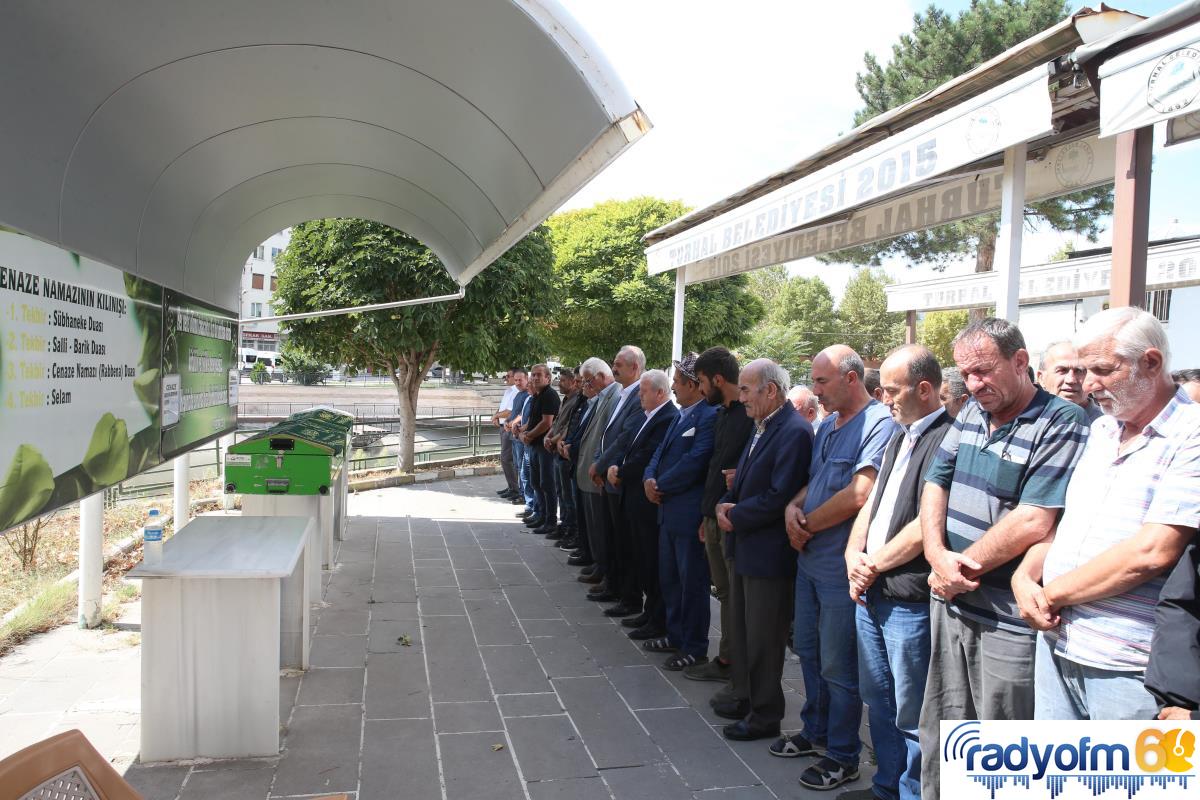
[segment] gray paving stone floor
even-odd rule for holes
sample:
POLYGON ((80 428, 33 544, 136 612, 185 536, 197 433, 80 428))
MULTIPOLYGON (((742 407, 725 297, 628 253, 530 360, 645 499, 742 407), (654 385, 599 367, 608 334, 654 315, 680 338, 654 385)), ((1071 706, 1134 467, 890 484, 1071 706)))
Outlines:
MULTIPOLYGON (((315 609, 311 670, 281 677, 282 750, 279 758, 159 764, 137 762, 140 665, 136 603, 125 614, 126 630, 99 632, 63 628, 30 641, 0 661, 0 757, 61 730, 78 726, 148 800, 267 800, 347 792, 354 799, 429 798, 445 800, 573 798, 595 800, 830 797, 801 788, 796 779, 811 759, 771 758, 766 741, 738 743, 726 741, 706 701, 720 685, 694 682, 659 667, 662 656, 645 653, 589 601, 564 553, 520 526, 516 507, 495 498, 499 477, 478 477, 362 493, 351 497, 351 528, 325 578, 324 603, 315 609)), ((784 681, 789 705, 784 729, 798 730, 802 688, 797 662, 788 661, 784 681)), ((864 748, 862 777, 846 789, 869 786, 870 752, 864 748)))

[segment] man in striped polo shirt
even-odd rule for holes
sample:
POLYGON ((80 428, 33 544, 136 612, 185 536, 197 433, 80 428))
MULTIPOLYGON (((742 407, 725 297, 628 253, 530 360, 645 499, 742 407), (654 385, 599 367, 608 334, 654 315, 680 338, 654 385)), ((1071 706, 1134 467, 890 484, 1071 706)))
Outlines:
POLYGON ((922 755, 922 797, 939 797, 940 760, 939 723, 943 720, 992 719, 1032 719, 1034 711, 1034 671, 1035 631, 1022 619, 1011 586, 1012 574, 1028 548, 1049 538, 1064 504, 1067 483, 1088 435, 1081 407, 1052 395, 1032 382, 1028 369, 1029 357, 1022 334, 1013 323, 990 317, 967 326, 954 340, 954 359, 973 398, 959 413, 927 472, 920 513, 925 553, 931 567, 931 659, 919 730, 922 755))
POLYGON ((1090 437, 1069 484, 1065 510, 1052 542, 1032 546, 1012 582, 1024 618, 1040 631, 1036 670, 1036 718, 1041 719, 1153 719, 1159 706, 1143 684, 1154 628, 1154 609, 1166 577, 1200 525, 1200 408, 1175 386, 1168 368, 1169 353, 1165 329, 1151 313, 1125 306, 1093 315, 1078 333, 1074 342, 1086 371, 1083 391, 1092 393, 1106 413, 1092 424, 1090 437))

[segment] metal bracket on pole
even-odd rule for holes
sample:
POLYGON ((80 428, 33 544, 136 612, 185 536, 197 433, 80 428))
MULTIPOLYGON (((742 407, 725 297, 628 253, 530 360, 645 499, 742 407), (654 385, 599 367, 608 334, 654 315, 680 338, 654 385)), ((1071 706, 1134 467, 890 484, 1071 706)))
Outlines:
POLYGON ((452 294, 359 306, 265 317, 252 318, 254 323, 281 322, 311 318, 333 316, 390 309, 401 307, 452 301, 465 298, 465 287, 452 294))
POLYGON ((1018 322, 1020 270, 1024 215, 1027 143, 1023 142, 1004 150, 1004 158, 1000 224, 996 242, 994 268, 997 273, 996 300, 996 316, 1014 323, 1018 322))

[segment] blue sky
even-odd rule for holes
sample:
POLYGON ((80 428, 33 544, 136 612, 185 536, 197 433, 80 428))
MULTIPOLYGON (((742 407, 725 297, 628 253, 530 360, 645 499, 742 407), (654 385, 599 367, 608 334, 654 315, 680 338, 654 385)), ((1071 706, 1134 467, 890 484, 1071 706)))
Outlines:
MULTIPOLYGON (((693 206, 705 206, 820 149, 846 130, 860 102, 853 85, 865 50, 886 61, 897 36, 911 29, 912 14, 930 4, 913 0, 856 0, 852 3, 820 4, 795 0, 637 0, 559 0, 597 42, 654 123, 655 129, 564 207, 584 207, 605 199, 649 195, 681 199, 693 206)), ((1200 169, 1200 142, 1156 149, 1151 201, 1151 236, 1200 232, 1200 210, 1193 198, 1200 169)), ((1065 237, 1045 230, 1025 236, 1024 263, 1036 263, 1061 246, 1065 237)), ((821 275, 838 295, 852 271, 807 260, 790 265, 793 273, 821 275)), ((1178 4, 1167 0, 1131 0, 1118 6, 1150 17, 1178 4)), ((903 281, 929 277, 928 269, 889 263, 889 272, 903 281)), ((943 0, 935 4, 953 13, 967 7, 970 0, 943 0)), ((966 261, 954 271, 970 271, 966 261)))

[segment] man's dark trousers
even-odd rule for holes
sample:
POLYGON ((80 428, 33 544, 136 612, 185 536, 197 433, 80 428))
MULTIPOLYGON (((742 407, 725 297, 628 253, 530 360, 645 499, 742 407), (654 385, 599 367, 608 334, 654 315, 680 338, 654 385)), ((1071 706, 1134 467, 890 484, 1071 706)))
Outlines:
POLYGON ((666 611, 659 583, 659 526, 657 520, 658 507, 646 500, 641 485, 629 488, 630 497, 626 503, 626 516, 632 550, 632 560, 636 577, 635 593, 645 596, 644 607, 640 601, 633 604, 642 607, 644 612, 649 618, 648 623, 660 630, 666 629, 666 611), (633 492, 643 493, 641 498, 634 497, 633 492))
POLYGON ((656 560, 659 571, 658 585, 664 605, 668 632, 681 641, 672 642, 682 653, 700 658, 708 655, 708 634, 711 620, 710 603, 710 573, 704 544, 699 541, 696 531, 689 534, 672 526, 662 525, 658 536, 659 554, 656 560))
POLYGON ((611 523, 609 519, 606 497, 604 493, 597 493, 585 492, 581 491, 587 515, 588 539, 591 557, 597 566, 600 575, 606 578, 608 566, 608 543, 610 536, 611 523))
POLYGON ((514 462, 514 450, 511 434, 501 426, 499 432, 501 449, 500 454, 501 465, 508 489, 512 492, 519 492, 516 466, 514 462))
POLYGON ((538 442, 530 445, 532 458, 531 463, 532 482, 539 502, 539 512, 545 525, 556 525, 557 519, 556 463, 558 459, 557 455, 546 450, 542 443, 538 442))
POLYGON ((633 566, 633 540, 632 533, 623 508, 622 493, 604 492, 609 522, 608 535, 605 542, 607 549, 607 563, 606 572, 609 589, 622 604, 640 606, 640 595, 633 566))
POLYGON ((751 710, 746 723, 755 728, 772 728, 779 724, 785 714, 785 699, 781 684, 783 666, 794 601, 794 579, 749 577, 737 574, 735 564, 731 562, 729 600, 733 617, 741 623, 734 626, 731 657, 733 672, 731 689, 734 697, 749 698, 751 710), (757 628, 757 635, 747 635, 750 624, 757 628))
POLYGON ((578 528, 577 514, 574 467, 572 463, 552 453, 555 470, 557 494, 560 506, 559 522, 566 528, 578 528))

